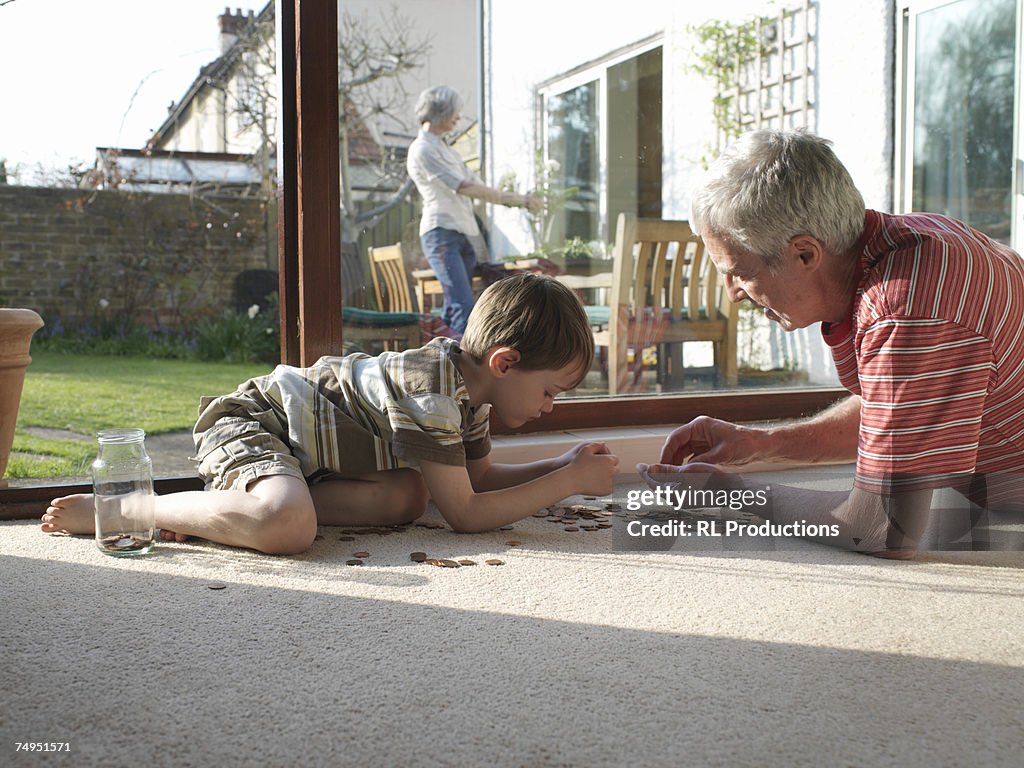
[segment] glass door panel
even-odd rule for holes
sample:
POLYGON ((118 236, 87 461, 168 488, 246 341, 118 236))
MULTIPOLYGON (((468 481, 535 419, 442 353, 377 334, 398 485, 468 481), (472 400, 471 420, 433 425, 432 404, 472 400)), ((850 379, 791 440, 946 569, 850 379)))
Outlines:
POLYGON ((1011 243, 1012 217, 1012 178, 1014 151, 1014 108, 1016 29, 1016 0, 961 0, 915 14, 913 101, 912 210, 943 213, 960 219, 1006 244, 1011 243))

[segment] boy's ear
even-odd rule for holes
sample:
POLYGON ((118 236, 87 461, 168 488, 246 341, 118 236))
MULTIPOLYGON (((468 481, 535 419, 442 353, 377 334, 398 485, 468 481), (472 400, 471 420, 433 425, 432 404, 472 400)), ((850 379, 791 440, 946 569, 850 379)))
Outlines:
POLYGON ((490 350, 487 355, 487 364, 488 368, 495 376, 500 377, 505 375, 517 365, 521 358, 519 351, 511 347, 505 346, 500 346, 490 350))

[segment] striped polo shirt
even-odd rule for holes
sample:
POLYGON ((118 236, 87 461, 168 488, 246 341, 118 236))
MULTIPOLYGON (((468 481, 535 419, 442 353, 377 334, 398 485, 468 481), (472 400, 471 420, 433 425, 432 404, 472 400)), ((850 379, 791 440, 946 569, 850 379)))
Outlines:
POLYGON ((858 244, 863 274, 848 321, 821 328, 830 347, 842 385, 862 398, 856 481, 859 488, 879 492, 951 485, 977 474, 1024 473, 1024 261, 1016 252, 962 223, 937 214, 887 215, 868 209, 864 234, 858 244))

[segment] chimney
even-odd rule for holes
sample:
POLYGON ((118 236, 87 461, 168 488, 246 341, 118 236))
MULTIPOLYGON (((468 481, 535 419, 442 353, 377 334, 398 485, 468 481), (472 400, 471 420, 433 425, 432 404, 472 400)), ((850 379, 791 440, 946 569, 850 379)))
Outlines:
POLYGON ((249 11, 248 18, 243 12, 241 8, 236 8, 236 13, 232 13, 230 7, 225 7, 223 14, 218 17, 220 30, 220 45, 221 55, 225 54, 237 41, 248 22, 252 21, 253 12, 249 11))

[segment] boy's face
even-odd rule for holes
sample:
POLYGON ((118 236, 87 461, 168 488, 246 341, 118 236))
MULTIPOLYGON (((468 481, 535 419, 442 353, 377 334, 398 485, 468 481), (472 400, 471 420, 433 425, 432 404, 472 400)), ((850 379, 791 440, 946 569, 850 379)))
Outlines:
POLYGON ((491 401, 492 407, 506 425, 513 428, 518 427, 551 411, 554 397, 560 393, 574 388, 580 380, 582 372, 579 362, 573 362, 558 370, 525 370, 513 368, 497 382, 491 401))

